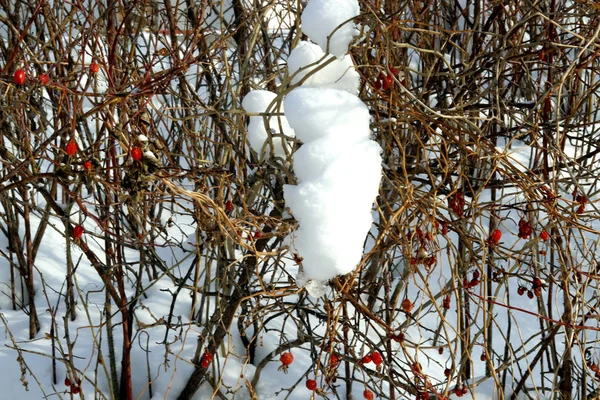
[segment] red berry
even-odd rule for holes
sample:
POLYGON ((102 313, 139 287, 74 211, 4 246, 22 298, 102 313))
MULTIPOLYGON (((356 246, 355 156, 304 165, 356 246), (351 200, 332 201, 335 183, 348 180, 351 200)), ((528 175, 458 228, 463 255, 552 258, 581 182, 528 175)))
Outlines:
POLYGON ((529 299, 533 299, 534 297, 534 292, 530 290, 528 290, 527 293, 527 295, 529 299))
POLYGON ((404 312, 409 313, 411 312, 413 308, 413 304, 410 299, 406 298, 401 303, 401 307, 404 312))
POLYGON ((73 237, 76 239, 78 239, 82 237, 84 230, 82 226, 80 225, 78 225, 73 228, 73 237))
POLYGON ((405 338, 405 334, 401 332, 397 336, 396 334, 393 338, 394 341, 399 342, 399 343, 404 342, 405 338))
POLYGON ((374 395, 373 392, 367 389, 365 389, 363 393, 364 398, 368 400, 372 400, 374 399, 374 395))
POLYGON ((377 351, 376 351, 371 354, 371 358, 374 364, 377 366, 381 365, 381 364, 383 361, 381 354, 377 351))
POLYGON ((442 307, 447 310, 450 309, 451 299, 450 295, 446 295, 443 299, 442 303, 442 307))
POLYGON ((495 229, 492 233, 490 237, 491 241, 495 244, 497 244, 500 242, 502 235, 502 233, 499 229, 495 229))
POLYGON ((439 347, 438 349, 438 353, 441 355, 443 354, 444 350, 444 348, 443 347, 439 347))
POLYGON ((444 376, 446 377, 450 377, 451 373, 451 370, 448 368, 447 367, 444 371, 444 376))
POLYGON ((316 380, 312 379, 307 379, 306 384, 307 389, 313 391, 315 391, 317 388, 317 384, 316 380))
POLYGON ((78 147, 76 142, 73 139, 66 144, 65 149, 66 153, 70 156, 74 156, 77 152, 78 147))
POLYGON ((262 235, 262 232, 261 231, 257 231, 256 233, 255 231, 254 238, 256 239, 260 239, 262 235))
POLYGON ((374 88, 377 90, 380 90, 382 86, 382 82, 381 79, 378 78, 375 82, 374 84, 374 88))
POLYGON ((82 389, 78 386, 73 386, 71 389, 71 393, 74 394, 79 394, 81 390, 82 389))
POLYGON ((549 235, 547 231, 542 231, 540 234, 540 238, 544 241, 548 240, 549 239, 549 235))
POLYGON ((140 161, 142 158, 142 152, 140 148, 136 147, 135 147, 131 149, 131 156, 134 161, 140 161))
POLYGON ((388 74, 384 76, 382 80, 382 86, 384 90, 388 90, 392 87, 394 82, 393 77, 392 75, 388 74))
POLYGON ((333 353, 335 354, 331 354, 329 362, 330 366, 335 367, 337 366, 339 362, 339 358, 337 354, 333 353))
POLYGON ((397 76, 398 74, 398 70, 393 67, 388 66, 388 69, 390 73, 394 76, 397 76))
POLYGON ((431 256, 426 259, 427 266, 430 267, 434 265, 437 261, 437 258, 435 256, 431 256))
POLYGON ((482 361, 486 361, 487 359, 486 353, 484 352, 483 352, 480 357, 481 362, 482 361))
POLYGON ((213 360, 213 356, 212 354, 208 352, 204 352, 202 356, 201 365, 205 370, 210 364, 213 360))
POLYGON ((285 366, 291 365, 294 359, 293 354, 290 352, 285 352, 287 353, 283 353, 280 358, 281 363, 285 366))
POLYGON ((583 204, 587 204, 587 198, 585 196, 581 195, 577 195, 575 199, 578 203, 583 204))
POLYGON ((582 204, 577 208, 576 213, 579 214, 583 214, 585 210, 585 206, 586 205, 582 204))
POLYGON ((39 75, 38 79, 40 84, 43 85, 47 85, 49 82, 49 78, 47 74, 43 73, 39 75))
POLYGON ((371 356, 370 355, 366 355, 362 358, 361 363, 363 364, 367 364, 371 362, 372 360, 371 356))
POLYGON ((231 212, 233 209, 233 204, 230 200, 226 201, 225 205, 225 209, 227 212, 231 212))
POLYGON ((536 288, 542 287, 542 282, 540 278, 536 277, 533 280, 533 287, 536 288))
POLYGON ((90 160, 86 160, 83 164, 83 168, 86 172, 90 172, 93 168, 93 165, 91 161, 90 160))
POLYGON ((22 69, 17 69, 14 74, 14 83, 17 85, 24 85, 26 81, 26 72, 22 69))
POLYGON ((443 235, 447 235, 449 230, 448 228, 448 224, 447 222, 443 222, 442 225, 442 233, 443 235))
POLYGON ((97 74, 99 72, 100 68, 98 64, 99 63, 94 62, 92 63, 91 63, 89 68, 91 73, 93 74, 97 74))
POLYGON ((520 286, 519 286, 517 290, 517 291, 520 296, 524 295, 526 289, 524 288, 526 287, 520 286))
POLYGON ((65 386, 71 386, 71 382, 69 378, 67 376, 64 381, 65 386))

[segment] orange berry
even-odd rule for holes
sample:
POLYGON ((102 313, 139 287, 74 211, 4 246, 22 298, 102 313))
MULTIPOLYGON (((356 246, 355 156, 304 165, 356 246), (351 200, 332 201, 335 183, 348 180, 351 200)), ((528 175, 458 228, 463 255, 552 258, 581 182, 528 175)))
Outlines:
POLYGON ((411 312, 413 308, 413 304, 410 299, 407 298, 403 300, 401 304, 401 307, 404 312, 409 313, 411 312))

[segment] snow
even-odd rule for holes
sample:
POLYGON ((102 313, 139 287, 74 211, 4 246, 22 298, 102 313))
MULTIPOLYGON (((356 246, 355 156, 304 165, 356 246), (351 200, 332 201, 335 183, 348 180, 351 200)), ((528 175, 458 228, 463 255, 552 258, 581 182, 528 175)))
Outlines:
MULTIPOLYGON (((291 157, 297 184, 284 185, 284 200, 299 226, 274 252, 286 279, 262 272, 270 269, 271 254, 260 254, 260 279, 275 286, 307 289, 312 299, 291 293, 275 300, 300 313, 312 306, 311 314, 301 320, 312 325, 314 336, 325 337, 322 304, 338 295, 326 282, 330 278, 353 271, 374 243, 384 221, 373 208, 381 177, 381 147, 372 139, 370 109, 356 96, 360 80, 350 56, 345 55, 353 34, 348 23, 334 38, 327 54, 327 37, 337 25, 358 14, 357 1, 309 0, 302 17, 304 30, 317 45, 307 41, 299 43, 286 60, 292 85, 304 80, 303 84, 286 95, 287 87, 278 87, 275 93, 262 90, 251 91, 241 104, 249 115, 248 144, 263 159, 273 156, 287 158, 293 147, 278 134, 292 139, 296 133, 301 146, 291 157), (303 258, 301 267, 288 260, 287 248, 303 258)), ((121 316, 114 303, 108 316, 101 280, 75 243, 67 248, 62 220, 52 216, 35 261, 35 297, 42 330, 30 341, 26 310, 13 311, 10 292, 13 255, 5 256, 9 241, 0 233, 0 293, 1 323, 4 333, 0 338, 2 398, 29 400, 44 398, 72 398, 63 382, 65 377, 81 376, 83 392, 88 398, 110 398, 108 366, 98 364, 100 351, 107 361, 107 318, 111 316, 118 363, 122 344, 121 316), (65 326, 65 252, 70 250, 77 266, 74 276, 78 317, 65 326), (56 385, 52 373, 51 349, 57 350, 56 385), (52 324, 57 330, 50 336, 52 324)), ((194 255, 199 254, 200 274, 214 274, 209 255, 197 253, 200 246, 210 246, 209 234, 190 211, 195 207, 180 198, 164 197, 164 212, 156 225, 145 224, 146 231, 161 232, 152 246, 164 268, 151 280, 138 264, 143 253, 123 235, 123 261, 127 266, 125 292, 134 313, 132 360, 133 398, 156 400, 176 399, 194 369, 190 362, 205 324, 215 308, 213 295, 205 295, 206 308, 194 317, 190 287, 198 282, 183 279, 194 255), (138 281, 142 294, 135 298, 138 281), (171 317, 170 329, 162 322, 171 317)), ((370 364, 361 373, 359 364, 350 359, 353 387, 346 393, 344 368, 339 369, 338 383, 329 387, 317 364, 330 356, 315 349, 316 341, 294 346, 295 366, 287 375, 277 369, 279 363, 271 361, 259 370, 258 366, 282 344, 300 336, 294 315, 272 316, 273 298, 256 295, 257 321, 263 323, 253 364, 249 361, 235 320, 209 369, 209 380, 200 387, 193 399, 224 398, 251 399, 246 383, 261 374, 254 388, 257 399, 362 398, 363 384, 385 394, 388 384, 370 364), (316 378, 325 395, 317 397, 303 386, 305 377, 316 378)), ((563 292, 554 283, 549 260, 538 253, 539 248, 550 249, 552 244, 533 237, 529 240, 516 239, 517 224, 531 193, 514 188, 504 190, 496 204, 503 237, 496 260, 512 274, 505 282, 491 283, 496 306, 488 311, 494 315, 494 365, 526 370, 542 340, 537 301, 508 294, 510 281, 529 285, 534 269, 542 271, 543 301, 554 298, 555 319, 561 317, 563 292), (514 324, 510 337, 497 339, 504 332, 509 320, 514 324), (506 344, 511 348, 510 360, 498 359, 506 344), (512 263, 508 256, 516 252, 522 264, 512 263)), ((376 300, 372 312, 393 314, 392 328, 406 329, 407 345, 391 343, 393 361, 404 369, 410 355, 421 360, 425 372, 440 393, 460 382, 443 378, 443 366, 453 366, 463 357, 458 351, 456 298, 443 318, 435 310, 409 316, 378 308, 386 304, 376 300), (446 353, 439 355, 430 335, 436 329, 446 353)), ((440 257, 434 270, 410 275, 406 281, 393 275, 404 268, 405 255, 390 255, 390 283, 399 287, 417 308, 426 308, 443 285, 452 285, 455 249, 459 239, 454 231, 443 237, 430 228, 436 238, 425 251, 440 257)), ((402 220, 408 213, 421 213, 436 209, 434 218, 453 220, 439 205, 446 195, 430 196, 406 183, 406 204, 386 204, 399 225, 418 220, 427 231, 430 217, 402 220)), ((496 149, 484 157, 498 157, 501 169, 509 165, 514 171, 527 171, 540 144, 498 138, 496 149)), ((71 52, 81 75, 75 83, 77 90, 103 92, 108 86, 104 66, 99 74, 89 80, 87 66, 94 59, 105 65, 105 49, 93 51, 89 45, 73 45, 71 52)), ((358 358, 380 345, 387 332, 367 318, 358 318, 349 333, 358 358)), ((582 246, 596 251, 598 224, 589 224, 589 236, 572 227, 561 250, 573 254, 573 268, 592 271, 594 267, 580 258, 582 246)), ((103 237, 107 227, 83 216, 78 206, 57 205, 86 227, 83 240, 104 261, 103 237)), ((490 249, 480 245, 489 235, 487 209, 481 215, 463 222, 475 260, 490 249)), ((269 31, 293 27, 293 8, 260 0, 269 31), (290 22, 280 27, 271 18, 283 11, 290 22)), ((482 376, 466 382, 470 390, 461 399, 500 400, 494 378, 482 376)), ((595 191, 584 179, 569 176, 557 185, 560 204, 570 202, 573 185, 593 198, 595 191)), ((551 398, 552 381, 538 381, 545 365, 537 365, 525 389, 546 386, 547 392, 529 389, 529 397, 522 390, 516 398, 551 398)), ((596 307, 595 273, 584 277, 586 288, 571 286, 573 298, 583 291, 584 303, 596 307)), ((247 254, 228 242, 225 258, 233 275, 247 254)), ((535 232, 554 226, 554 214, 528 210, 535 215, 535 232)), ((480 308, 475 295, 488 295, 481 285, 468 292, 457 286, 451 288, 464 294, 463 300, 480 308)), ((514 111, 498 119, 508 127, 519 127, 527 115, 514 111)), ((419 52, 410 50, 411 81, 418 82, 421 70, 419 52)), ((379 120, 380 127, 406 129, 404 115, 379 120)), ((235 177, 226 195, 237 203, 247 201, 235 177)), ((252 215, 252 222, 238 231, 250 242, 262 215, 252 215)), ((427 156, 440 158, 442 140, 426 142, 427 156)), ((593 330, 581 330, 575 339, 583 345, 596 343, 593 330)), ((585 224, 596 216, 592 198, 585 216, 573 217, 574 224, 585 224)), ((158 94, 151 100, 158 110, 179 106, 158 94)), ((80 197, 92 215, 98 210, 95 196, 89 193, 80 197)), ((473 311, 473 331, 482 331, 484 313, 478 308, 473 311)), ((29 223, 34 230, 42 218, 43 201, 38 203, 29 223)), ((491 204, 490 190, 484 190, 468 203, 491 204)), ((162 72, 172 61, 156 59, 150 69, 162 72)), ((574 158, 583 149, 566 145, 564 159, 574 158)), ((562 333, 553 345, 559 358, 566 341, 562 333)), ((231 213, 231 223, 245 224, 244 213, 231 213)), ((81 135, 73 133, 82 152, 89 141, 81 135)), ((19 303, 26 297, 23 285, 14 286, 19 303)), ((510 398, 514 378, 509 374, 504 398, 510 398)), ((146 144, 149 138, 132 130, 130 137, 146 144)), ((485 363, 471 359, 477 375, 483 371, 485 363)), ((363 316, 346 301, 348 316, 363 316)), ((556 132, 579 137, 583 132, 575 129, 556 132)), ((221 295, 221 287, 212 282, 207 290, 221 295)), ((474 335, 474 349, 483 344, 482 334, 474 335)), ((577 368, 586 368, 578 353, 574 355, 577 368)), ((366 305, 366 294, 359 293, 354 300, 366 305)), ((477 155, 478 146, 472 143, 464 149, 477 155)), ((186 74, 189 79, 202 67, 194 66, 186 74)), ((402 225, 398 235, 416 228, 402 225)), ((156 159, 154 152, 145 150, 145 158, 156 159)), ((92 101, 85 99, 84 109, 89 111, 92 101)), ((20 218, 19 235, 27 224, 20 218)), ((399 389, 397 398, 410 398, 399 389)), ((592 137, 596 128, 590 127, 586 135, 592 137)), ((116 183, 117 172, 107 172, 116 183)), ((33 183, 35 192, 45 185, 33 183)), ((183 147, 182 158, 190 156, 183 147)), ((229 0, 220 5, 231 8, 229 0)), ((165 132, 157 129, 151 137, 165 132)), ((153 195, 162 195, 159 186, 153 195)))
POLYGON ((344 90, 354 95, 358 94, 359 83, 360 77, 354 66, 352 59, 348 54, 339 59, 326 54, 318 45, 307 41, 301 41, 291 53, 287 62, 289 75, 292 76, 291 83, 295 84, 306 78, 302 84, 303 87, 327 88, 331 88, 344 90))
MULTIPOLYGON (((250 121, 248 127, 247 139, 252 149, 258 153, 261 158, 270 158, 272 153, 277 157, 286 158, 291 151, 290 143, 282 137, 273 137, 274 133, 292 138, 296 135, 283 115, 272 115, 264 117, 261 115, 254 115, 249 117, 250 121)), ((275 102, 277 94, 264 90, 254 90, 247 94, 242 101, 242 106, 246 112, 256 114, 281 114, 285 110, 282 106, 279 110, 275 102)))
POLYGON ((319 45, 325 53, 332 54, 338 58, 342 58, 348 51, 348 47, 353 38, 358 35, 358 31, 355 26, 354 21, 348 21, 359 15, 360 9, 357 0, 310 0, 302 13, 302 30, 311 40, 319 45))
POLYGON ((330 136, 352 142, 364 140, 370 138, 371 134, 369 127, 370 117, 368 108, 359 98, 345 91, 332 89, 317 89, 301 87, 294 90, 287 95, 284 101, 285 115, 290 125, 294 128, 297 138, 305 143, 327 136, 330 136))
POLYGON ((371 209, 377 194, 382 171, 381 164, 381 147, 370 139, 368 108, 357 97, 345 91, 333 89, 297 88, 290 93, 284 101, 287 119, 304 145, 293 155, 295 173, 299 181, 298 186, 284 185, 284 200, 301 227, 295 232, 293 245, 303 259, 303 278, 322 281, 350 272, 355 269, 362 256, 364 240, 372 224, 371 209))

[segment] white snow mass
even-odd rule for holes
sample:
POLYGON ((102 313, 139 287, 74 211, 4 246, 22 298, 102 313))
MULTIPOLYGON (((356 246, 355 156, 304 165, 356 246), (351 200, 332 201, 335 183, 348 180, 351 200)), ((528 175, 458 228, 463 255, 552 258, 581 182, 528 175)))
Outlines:
POLYGON ((357 0, 310 0, 302 13, 302 30, 311 40, 319 45, 325 53, 332 54, 341 59, 347 52, 349 44, 354 36, 358 35, 358 32, 353 21, 347 21, 359 15, 360 9, 357 0))
POLYGON ((297 88, 290 93, 284 101, 288 121, 304 144, 294 155, 294 170, 299 180, 298 186, 284 185, 284 199, 301 227, 295 232, 293 244, 303 260, 303 268, 306 278, 321 282, 354 270, 362 257, 363 243, 372 223, 371 208, 377 195, 382 172, 380 145, 370 139, 368 108, 357 97, 345 91, 332 89, 297 88))
MULTIPOLYGON (((273 115, 268 117, 258 116, 250 116, 250 120, 248 128, 247 139, 252 149, 256 151, 261 159, 270 157, 272 152, 277 157, 286 158, 286 151, 291 154, 291 146, 284 138, 278 137, 272 137, 273 134, 282 134, 288 137, 294 137, 295 133, 288 123, 287 119, 282 115, 273 115)), ((279 110, 272 108, 268 109, 269 105, 276 99, 277 94, 264 90, 254 90, 247 94, 242 101, 242 106, 246 112, 253 113, 283 113, 283 107, 279 110)))
POLYGON ((333 135, 337 138, 352 142, 370 138, 371 133, 369 127, 370 114, 367 106, 357 97, 347 92, 333 89, 317 89, 300 87, 289 93, 284 100, 285 114, 290 125, 294 128, 296 136, 305 143, 329 135, 333 135))
POLYGON ((315 87, 341 89, 353 94, 358 94, 359 84, 360 77, 354 66, 353 62, 349 54, 339 59, 330 55, 326 55, 318 45, 307 41, 301 41, 291 53, 288 59, 288 69, 289 73, 292 78, 291 83, 295 84, 302 80, 305 76, 310 75, 301 85, 305 87, 315 87), (322 66, 326 63, 329 63, 324 67, 322 66))

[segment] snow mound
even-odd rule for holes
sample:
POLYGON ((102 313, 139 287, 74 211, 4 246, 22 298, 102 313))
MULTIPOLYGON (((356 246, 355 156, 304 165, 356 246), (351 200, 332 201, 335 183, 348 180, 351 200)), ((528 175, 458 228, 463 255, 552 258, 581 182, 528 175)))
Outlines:
POLYGON ((360 9, 357 0, 310 0, 302 13, 302 30, 311 40, 319 45, 325 53, 332 54, 341 59, 347 52, 349 44, 358 33, 354 23, 349 20, 359 15, 360 9))
POLYGON ((349 55, 336 59, 332 56, 327 56, 319 46, 313 43, 306 41, 301 41, 291 53, 288 59, 288 67, 289 73, 292 78, 291 83, 294 84, 298 83, 308 75, 302 86, 340 89, 356 95, 358 92, 360 78, 349 55))
MULTIPOLYGON (((257 152, 260 158, 270 158, 272 153, 277 157, 281 157, 285 159, 287 154, 291 153, 291 147, 284 137, 273 137, 273 135, 281 135, 294 138, 295 134, 284 115, 273 115, 268 117, 258 116, 250 116, 250 121, 248 127, 247 139, 252 149, 257 152)), ((277 105, 269 109, 269 105, 273 103, 277 96, 275 93, 264 90, 254 90, 247 94, 242 101, 242 106, 246 112, 253 113, 272 113, 279 114, 283 113, 284 109, 274 109, 277 105)))

